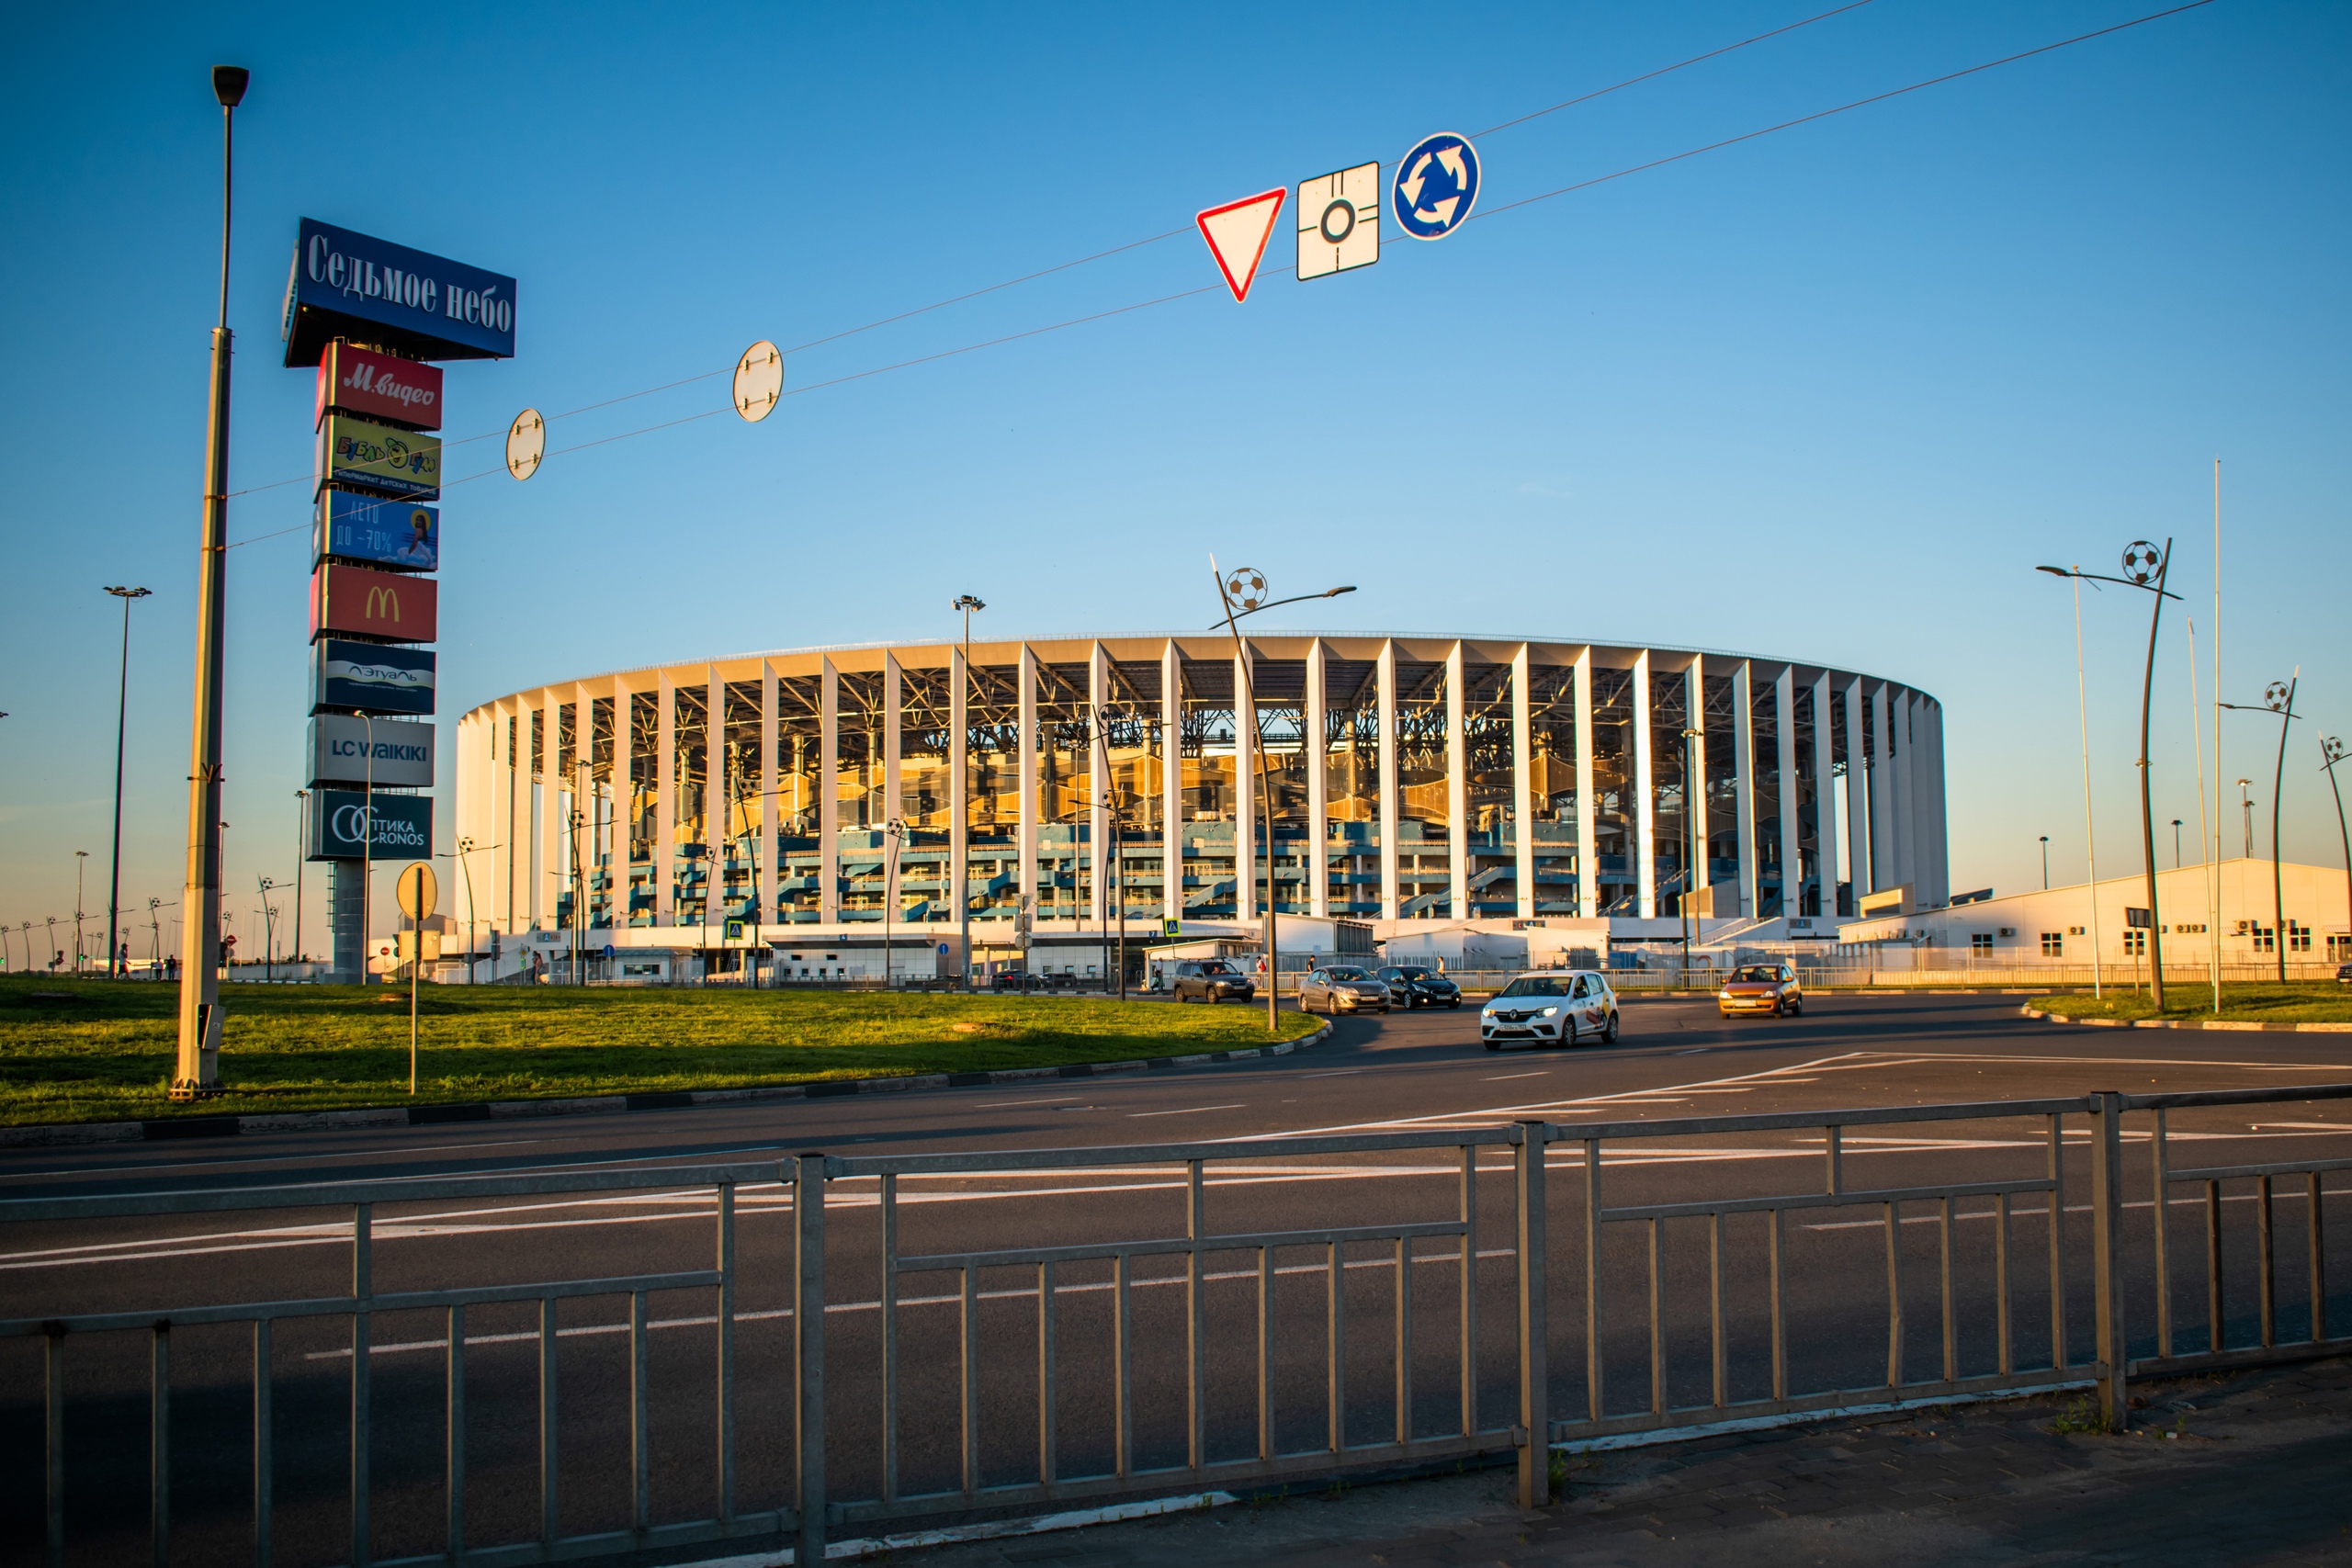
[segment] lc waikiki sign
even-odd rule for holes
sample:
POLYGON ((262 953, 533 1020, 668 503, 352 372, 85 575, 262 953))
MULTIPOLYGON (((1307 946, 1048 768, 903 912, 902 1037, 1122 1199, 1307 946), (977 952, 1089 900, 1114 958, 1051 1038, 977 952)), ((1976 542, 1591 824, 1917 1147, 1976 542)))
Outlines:
POLYGON ((300 224, 285 301, 282 329, 288 367, 315 366, 329 344, 338 338, 374 344, 412 361, 511 357, 514 351, 515 279, 306 218, 300 224))
POLYGON ((379 571, 330 560, 314 568, 311 604, 311 627, 313 642, 323 636, 358 636, 389 642, 419 643, 435 641, 437 634, 437 583, 430 577, 379 571))

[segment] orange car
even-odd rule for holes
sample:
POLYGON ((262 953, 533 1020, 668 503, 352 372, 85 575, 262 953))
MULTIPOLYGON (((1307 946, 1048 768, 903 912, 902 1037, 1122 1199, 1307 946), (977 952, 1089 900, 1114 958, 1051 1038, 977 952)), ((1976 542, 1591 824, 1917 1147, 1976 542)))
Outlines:
POLYGON ((1718 993, 1719 1014, 1727 1017, 1739 1012, 1770 1012, 1777 1016, 1800 1016, 1803 1010, 1803 992, 1792 965, 1784 964, 1747 964, 1735 970, 1718 993))

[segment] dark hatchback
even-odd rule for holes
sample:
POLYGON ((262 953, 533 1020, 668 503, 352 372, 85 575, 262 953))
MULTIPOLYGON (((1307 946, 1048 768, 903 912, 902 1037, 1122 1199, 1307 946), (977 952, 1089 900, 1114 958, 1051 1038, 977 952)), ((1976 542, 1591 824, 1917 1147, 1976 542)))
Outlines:
POLYGON ((1437 971, 1417 966, 1396 966, 1378 969, 1375 976, 1388 986, 1392 997, 1401 997, 1407 1008, 1442 1006, 1457 1010, 1462 1004, 1462 995, 1457 985, 1437 971))

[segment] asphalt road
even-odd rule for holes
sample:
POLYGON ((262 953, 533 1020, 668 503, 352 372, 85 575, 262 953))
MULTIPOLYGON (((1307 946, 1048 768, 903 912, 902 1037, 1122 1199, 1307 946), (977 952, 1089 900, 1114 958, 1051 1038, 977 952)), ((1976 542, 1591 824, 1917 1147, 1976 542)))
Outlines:
MULTIPOLYGON (((1471 1010, 1340 1021, 1329 1043, 1283 1058, 1101 1078, 641 1113, 45 1150, 0 1155, 0 1196, 282 1187, 293 1205, 315 1181, 778 1156, 1053 1148, 1362 1130, 1443 1133, 1523 1118, 1620 1120, 2352 1080, 2352 1042, 2324 1035, 2095 1030, 2021 1020, 2015 998, 1817 996, 1801 1020, 1718 1019, 1705 999, 1631 1000, 1617 1046, 1482 1052, 1471 1010)), ((0 1316, 172 1307, 346 1291, 348 1216, 272 1210, 221 1216, 0 1227, 0 1316)), ((705 1268, 714 1235, 707 1192, 379 1207, 376 1290, 705 1268)), ((1182 1235, 1182 1176, 1167 1168, 901 1182, 901 1253, 1182 1235)), ((185 1561, 248 1561, 251 1330, 221 1326, 173 1335, 175 1549, 185 1561)), ((332 1562, 348 1558, 348 1320, 282 1323, 273 1348, 279 1562, 332 1562)), ((130 1562, 145 1553, 147 1337, 107 1334, 69 1346, 69 1501, 77 1560, 130 1562)), ((1885 1380, 1887 1261, 1883 1212, 1838 1209, 1792 1218, 1787 1252, 1792 1387, 1867 1386, 1885 1380)), ((438 1313, 378 1314, 373 1325, 374 1553, 431 1551, 440 1533, 446 1319, 438 1313)), ((1668 1222, 1657 1257, 1668 1403, 1706 1403, 1715 1376, 1707 1306, 1719 1280, 1728 1326, 1722 1371, 1733 1399, 1769 1386, 1763 1220, 1730 1218, 1716 1263, 1704 1220, 1668 1222)), ((1451 1218, 1458 1187, 1451 1154, 1232 1164, 1213 1179, 1205 1203, 1212 1234, 1451 1218)), ((789 1206, 780 1190, 746 1189, 739 1198, 738 1496, 747 1510, 786 1496, 789 1467, 789 1206)), ((467 1318, 469 1540, 527 1539, 536 1521, 537 1360, 531 1307, 477 1307, 467 1318)), ((627 1297, 567 1303, 559 1319, 564 1529, 625 1526, 628 1504, 627 1297)), ((837 1495, 871 1495, 879 1483, 878 1245, 872 1182, 842 1182, 829 1201, 830 1455, 837 1495)), ((655 1295, 647 1346, 656 1517, 707 1516, 712 1489, 712 1293, 655 1295)), ((959 1474, 958 1280, 937 1273, 901 1279, 900 1448, 904 1491, 953 1488, 959 1474)), ((1738 1134, 1626 1146, 1604 1167, 1613 1203, 1819 1190, 1820 1134, 1738 1134)), ((975 1321, 983 1481, 1023 1480, 1037 1465, 1037 1278, 1033 1269, 984 1271, 975 1321)), ((1108 1467, 1113 1331, 1108 1265, 1067 1265, 1057 1280, 1057 1459, 1066 1475, 1108 1467)), ((1329 1255, 1301 1247, 1275 1254, 1273 1387, 1280 1447, 1317 1447, 1328 1431, 1329 1255)), ((1849 1187, 2032 1177, 2047 1156, 2040 1127, 2011 1119, 1845 1141, 1849 1187)), ((1132 1294, 1136 1464, 1179 1463, 1184 1454, 1184 1290, 1176 1259, 1138 1262, 1132 1294)), ((1258 1255, 1236 1250, 1207 1260, 1209 1452, 1253 1451, 1258 1339, 1258 1255)), ((1344 1259, 1347 1438, 1376 1442, 1396 1426, 1395 1251, 1360 1244, 1344 1259)), ((1450 1237, 1413 1248, 1411 1426, 1424 1435, 1459 1425, 1459 1256, 1450 1237)), ((2326 1103, 2175 1117, 2176 1163, 2352 1155, 2352 1109, 2326 1103)), ((1506 1151, 1480 1161, 1476 1401, 1486 1426, 1510 1419, 1511 1258, 1506 1151)), ((0 1343, 0 1562, 30 1562, 39 1538, 40 1342, 0 1343)), ((1648 1248, 1642 1225, 1620 1224, 1604 1239, 1610 1410, 1640 1409, 1649 1399, 1648 1248)), ((1584 1407, 1577 1152, 1553 1150, 1555 1408, 1584 1407)), ((1990 1371, 1998 1353, 1990 1200, 1962 1200, 1951 1226, 1953 1348, 1963 1373, 1990 1371)), ((1900 1225, 1906 1378, 1937 1376, 1944 1351, 1940 1216, 1915 1203, 1900 1225)), ((2037 1194, 2015 1204, 2010 1268, 2018 1363, 2048 1363, 2047 1215, 2037 1194)), ((2299 1181, 2279 1190, 2281 1337, 2303 1334, 2306 1197, 2299 1181)), ((2201 1208, 2177 1189, 2172 1220, 2183 1337, 2205 1334, 2201 1208)), ((2229 1335, 2254 1335, 2250 1188, 2228 1193, 2229 1335)), ((2089 1302, 2078 1278, 2066 1303, 2074 1360, 2088 1359, 2089 1302)), ((2088 1194, 2080 1145, 2069 1148, 2069 1210, 2088 1194)), ((2145 1158, 2127 1166, 2145 1225, 2145 1158)))

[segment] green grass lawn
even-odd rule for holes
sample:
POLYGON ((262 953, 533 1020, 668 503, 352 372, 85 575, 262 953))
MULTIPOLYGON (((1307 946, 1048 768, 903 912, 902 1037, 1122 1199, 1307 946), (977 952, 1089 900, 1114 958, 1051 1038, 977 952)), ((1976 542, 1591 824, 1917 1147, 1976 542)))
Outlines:
MULTIPOLYGON (((2217 1016, 2212 1009, 2212 990, 2209 984, 2168 983, 2165 1018, 2185 1020, 2218 1018, 2226 1021, 2267 1022, 2352 1022, 2352 986, 2327 982, 2236 984, 2222 987, 2222 1010, 2217 1016)), ((2145 992, 2109 986, 2103 998, 2086 992, 2052 995, 2033 999, 2034 1008, 2069 1018, 2101 1017, 2132 1020, 2158 1017, 2145 992)))
MULTIPOLYGON (((1043 998, 700 989, 425 987, 421 999, 418 1101, 465 1101, 729 1088, 1165 1056, 1256 1045, 1269 1041, 1262 1006, 1195 1007, 1043 998)), ((164 1092, 175 1064, 176 987, 147 982, 93 983, 0 976, 0 1123, 119 1120, 185 1113, 259 1112, 408 1103, 408 994, 379 987, 224 984, 223 1096, 197 1106, 173 1107, 164 1092)), ((1317 1028, 1317 1020, 1285 1011, 1280 1038, 1295 1039, 1317 1028)))

